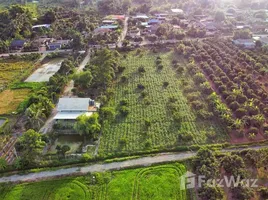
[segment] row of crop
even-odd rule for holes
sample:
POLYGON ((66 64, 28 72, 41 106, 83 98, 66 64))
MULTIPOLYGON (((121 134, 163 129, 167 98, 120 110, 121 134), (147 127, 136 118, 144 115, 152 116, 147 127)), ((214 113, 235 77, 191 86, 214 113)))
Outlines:
MULTIPOLYGON (((227 110, 231 110, 238 119, 234 120, 230 112, 220 115, 226 119, 227 119, 227 124, 233 129, 240 129, 244 126, 246 122, 250 121, 250 123, 246 123, 248 129, 250 126, 254 127, 254 135, 258 133, 255 128, 262 128, 265 122, 265 115, 267 111, 265 105, 262 101, 266 101, 266 95, 264 91, 256 90, 256 85, 253 78, 240 68, 238 64, 234 63, 230 63, 233 61, 230 55, 226 54, 222 51, 220 47, 215 46, 215 44, 211 44, 211 41, 206 42, 206 44, 194 44, 196 51, 194 56, 196 61, 200 63, 200 66, 203 72, 211 83, 215 91, 221 96, 223 100, 230 109, 226 109, 225 104, 222 104, 220 99, 216 100, 217 94, 214 98, 214 102, 218 102, 218 106, 217 110, 221 112, 225 112, 227 110), (253 91, 245 92, 246 88, 253 90, 253 91), (253 97, 254 92, 257 91, 253 97)), ((253 131, 251 128, 250 131, 253 131)))

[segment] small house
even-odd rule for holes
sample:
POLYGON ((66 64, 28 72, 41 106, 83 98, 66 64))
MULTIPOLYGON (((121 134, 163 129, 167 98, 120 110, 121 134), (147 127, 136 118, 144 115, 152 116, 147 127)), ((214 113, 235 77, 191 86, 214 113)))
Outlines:
POLYGON ((171 9, 171 14, 174 15, 180 15, 184 13, 185 12, 181 9, 171 9))
POLYGON ((161 24, 161 21, 158 19, 151 19, 148 21, 148 25, 154 25, 161 24))
POLYGON ((54 116, 54 120, 76 120, 78 116, 85 115, 89 116, 91 115, 95 112, 97 112, 100 107, 100 103, 97 103, 93 100, 89 98, 60 98, 58 104, 57 109, 57 113, 55 117, 54 116))
POLYGON ((138 28, 136 29, 131 30, 128 32, 128 36, 132 37, 130 38, 135 38, 141 36, 140 28, 139 30, 138 28))
POLYGON ((57 41, 48 44, 47 46, 49 50, 54 50, 68 47, 70 44, 72 40, 55 40, 57 41))
POLYGON ((111 25, 116 24, 116 21, 114 20, 103 20, 102 23, 104 25, 111 25))
POLYGON ((26 42, 25 40, 14 40, 12 41, 10 46, 11 50, 20 50, 25 46, 26 42))
POLYGON ((96 28, 94 31, 94 35, 104 35, 112 31, 112 30, 105 28, 96 28))
POLYGON ((100 26, 99 28, 104 29, 116 30, 118 27, 118 25, 102 25, 104 26, 100 26))
POLYGON ((146 20, 150 18, 146 15, 144 14, 137 14, 137 15, 133 17, 133 19, 142 20, 146 20))
POLYGON ((254 49, 255 47, 255 43, 253 39, 236 39, 238 40, 233 40, 233 44, 234 44, 240 47, 248 49, 254 49))

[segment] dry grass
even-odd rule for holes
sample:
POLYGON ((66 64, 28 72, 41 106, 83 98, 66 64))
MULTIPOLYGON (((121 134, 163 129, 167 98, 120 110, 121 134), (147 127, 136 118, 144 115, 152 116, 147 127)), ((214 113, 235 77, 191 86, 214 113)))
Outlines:
POLYGON ((17 80, 21 78, 21 75, 31 68, 33 65, 33 63, 29 62, 22 62, 24 61, 18 62, 14 61, 10 62, 6 62, 0 61, 0 85, 6 85, 13 81, 17 79, 17 80))
POLYGON ((17 90, 6 90, 0 93, 0 115, 4 114, 8 114, 16 110, 19 105, 29 94, 31 90, 27 89, 19 89, 17 90))

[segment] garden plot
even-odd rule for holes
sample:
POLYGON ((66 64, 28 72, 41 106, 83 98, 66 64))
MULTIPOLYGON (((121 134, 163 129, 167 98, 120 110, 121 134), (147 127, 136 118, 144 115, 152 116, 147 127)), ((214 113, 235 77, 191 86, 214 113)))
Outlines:
POLYGON ((62 145, 60 146, 67 145, 72 149, 67 153, 74 153, 79 150, 81 146, 83 141, 83 137, 79 135, 63 135, 59 136, 54 145, 51 147, 50 152, 51 153, 56 153, 57 151, 56 149, 57 145, 62 145))
POLYGON ((44 82, 49 81, 50 77, 51 77, 60 69, 61 65, 62 61, 63 63, 64 58, 56 58, 49 61, 49 62, 44 64, 38 69, 30 76, 24 81, 27 82, 44 82))

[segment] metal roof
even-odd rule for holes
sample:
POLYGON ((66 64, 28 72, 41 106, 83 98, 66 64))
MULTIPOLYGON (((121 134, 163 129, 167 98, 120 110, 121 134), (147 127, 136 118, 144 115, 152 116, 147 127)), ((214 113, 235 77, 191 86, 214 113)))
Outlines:
POLYGON ((71 111, 82 111, 87 112, 89 108, 89 101, 92 99, 88 98, 60 98, 58 104, 57 109, 59 112, 66 111, 66 112, 71 111))
POLYGON ((92 112, 60 112, 53 118, 56 120, 66 120, 64 119, 69 120, 67 119, 71 120, 74 120, 78 118, 78 117, 82 115, 90 116, 94 113, 92 112))

